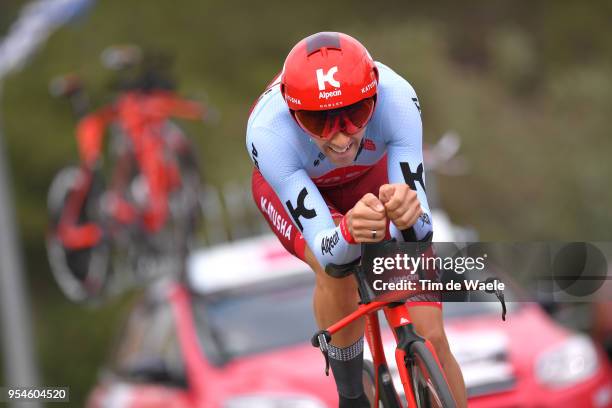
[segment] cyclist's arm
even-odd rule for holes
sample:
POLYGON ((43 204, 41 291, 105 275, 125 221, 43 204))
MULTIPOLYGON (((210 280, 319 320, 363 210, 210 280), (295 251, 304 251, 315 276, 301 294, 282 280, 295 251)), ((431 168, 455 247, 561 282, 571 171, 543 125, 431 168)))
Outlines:
POLYGON ((400 231, 391 223, 390 232, 393 237, 403 241, 426 240, 431 239, 433 232, 430 212, 425 189, 425 178, 422 149, 422 125, 417 96, 412 87, 406 81, 400 80, 396 85, 389 96, 384 112, 389 115, 385 120, 389 127, 387 132, 388 168, 389 183, 401 183, 408 184, 412 190, 416 191, 423 213, 411 229, 400 231))
POLYGON ((292 219, 294 226, 300 230, 307 244, 321 265, 325 268, 328 264, 345 265, 357 259, 360 255, 359 245, 350 244, 342 233, 340 226, 336 226, 329 210, 317 187, 308 176, 295 149, 290 143, 268 129, 260 128, 249 129, 247 136, 247 148, 251 158, 263 176, 274 190, 292 219))

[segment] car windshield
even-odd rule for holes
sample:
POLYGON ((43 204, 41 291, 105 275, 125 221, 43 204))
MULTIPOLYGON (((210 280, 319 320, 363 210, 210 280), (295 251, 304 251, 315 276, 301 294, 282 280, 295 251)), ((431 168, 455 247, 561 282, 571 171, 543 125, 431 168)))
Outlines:
POLYGON ((312 310, 312 294, 314 286, 314 277, 312 273, 263 283, 210 295, 194 297, 194 308, 201 344, 207 354, 213 358, 225 360, 244 355, 261 352, 300 343, 306 343, 317 330, 312 310))
MULTIPOLYGON (((194 295, 193 300, 198 333, 202 347, 212 361, 222 362, 237 357, 307 342, 318 329, 312 312, 312 296, 314 285, 313 273, 305 273, 297 276, 287 277, 237 288, 203 296, 194 295)), ((481 292, 472 292, 472 302, 445 302, 443 310, 445 319, 466 318, 482 315, 501 314, 501 305, 494 295, 481 292)), ((509 313, 517 308, 516 304, 508 303, 509 313)))

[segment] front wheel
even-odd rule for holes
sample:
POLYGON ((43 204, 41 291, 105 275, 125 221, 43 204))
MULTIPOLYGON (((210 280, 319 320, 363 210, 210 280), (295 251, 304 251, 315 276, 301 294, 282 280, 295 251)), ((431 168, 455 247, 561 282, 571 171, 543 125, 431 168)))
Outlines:
POLYGON ((376 392, 376 388, 375 371, 374 366, 372 362, 368 360, 364 360, 363 364, 362 375, 362 380, 363 384, 364 392, 366 396, 370 402, 370 406, 378 408, 378 404, 375 403, 376 392))
POLYGON ((431 352, 423 342, 419 341, 412 342, 410 350, 410 356, 407 362, 406 367, 410 374, 412 381, 412 386, 417 406, 421 408, 456 408, 456 404, 451 393, 448 385, 439 366, 431 352))
POLYGON ((368 360, 364 360, 362 372, 362 381, 365 395, 369 402, 371 407, 376 408, 403 408, 404 405, 401 403, 394 386, 392 377, 386 365, 381 365, 377 373, 372 361, 368 360), (376 398, 377 391, 376 386, 376 380, 377 374, 379 383, 378 390, 378 398, 376 398))

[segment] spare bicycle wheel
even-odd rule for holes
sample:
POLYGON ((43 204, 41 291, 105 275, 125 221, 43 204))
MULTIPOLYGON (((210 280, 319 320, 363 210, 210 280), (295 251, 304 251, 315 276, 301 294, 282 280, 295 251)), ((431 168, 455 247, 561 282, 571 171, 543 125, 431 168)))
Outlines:
MULTIPOLYGON (((79 303, 95 303, 103 297, 111 273, 110 252, 108 244, 103 241, 96 245, 88 248, 72 249, 65 247, 57 234, 57 228, 66 200, 74 189, 77 178, 81 176, 81 170, 74 166, 62 168, 52 181, 48 194, 48 207, 49 225, 46 240, 47 253, 52 273, 60 289, 69 300, 79 303)), ((78 223, 91 221, 92 206, 94 205, 100 191, 99 181, 94 180, 78 216, 78 223)))

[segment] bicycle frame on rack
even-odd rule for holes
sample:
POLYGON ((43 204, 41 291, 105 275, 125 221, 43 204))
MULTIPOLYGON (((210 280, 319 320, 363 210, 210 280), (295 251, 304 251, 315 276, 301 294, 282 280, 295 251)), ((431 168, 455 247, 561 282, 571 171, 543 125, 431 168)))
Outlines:
MULTIPOLYGON (((76 187, 69 196, 60 220, 58 231, 60 238, 66 247, 76 249, 92 247, 100 241, 102 234, 101 227, 91 222, 84 225, 78 225, 78 215, 85 201, 94 177, 96 163, 101 155, 101 146, 106 127, 112 123, 119 123, 122 129, 133 148, 134 159, 139 171, 145 178, 151 199, 143 214, 143 227, 149 232, 155 232, 162 228, 167 218, 167 198, 171 190, 181 183, 180 173, 173 163, 167 163, 163 156, 166 142, 161 136, 162 127, 171 116, 189 119, 198 119, 204 116, 205 110, 199 103, 185 100, 168 91, 134 92, 124 93, 114 105, 107 106, 84 117, 79 123, 77 135, 82 163, 79 172, 79 179, 76 187)), ((113 216, 120 224, 129 224, 137 218, 136 210, 126 201, 118 200, 113 216)))

